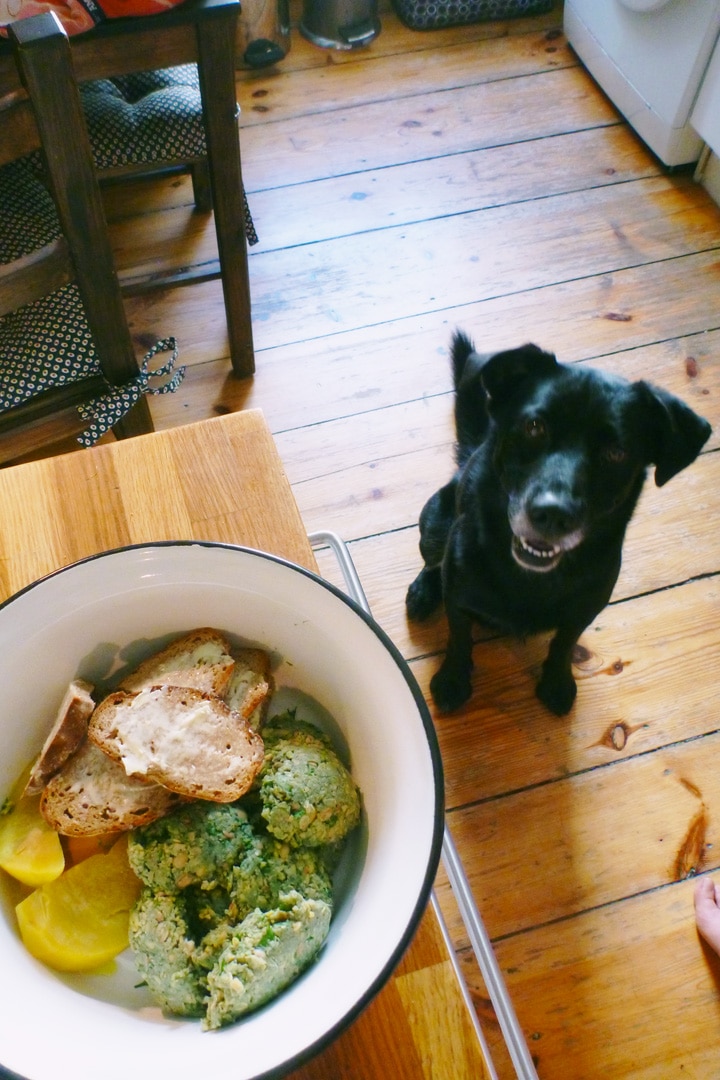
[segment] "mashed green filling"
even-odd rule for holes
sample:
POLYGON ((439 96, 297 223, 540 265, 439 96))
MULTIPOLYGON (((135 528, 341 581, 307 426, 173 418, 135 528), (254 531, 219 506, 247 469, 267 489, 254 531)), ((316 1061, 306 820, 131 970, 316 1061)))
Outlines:
POLYGON ((236 921, 240 921, 255 908, 265 911, 275 908, 281 894, 294 890, 306 898, 322 900, 332 907, 332 883, 319 852, 313 849, 291 848, 286 844, 270 836, 259 835, 237 866, 233 867, 228 883, 230 898, 230 909, 236 921))
POLYGON ((263 1005, 284 989, 304 970, 317 954, 329 931, 331 913, 329 905, 319 900, 306 899, 296 892, 282 895, 279 907, 270 911, 253 910, 228 936, 225 943, 207 977, 209 995, 204 1025, 205 1029, 216 1029, 263 1005))
POLYGON ((128 856, 131 868, 146 886, 162 892, 174 892, 196 883, 209 890, 252 842, 252 833, 246 812, 237 803, 219 804, 208 802, 193 802, 169 815, 129 833, 128 856))
POLYGON ((130 941, 139 971, 159 1005, 169 1014, 202 1017, 205 1030, 219 1028, 267 1002, 287 987, 316 956, 328 934, 332 910, 332 882, 328 868, 336 863, 343 839, 360 819, 360 793, 324 734, 287 713, 267 724, 263 731, 268 765, 254 790, 236 804, 191 803, 155 823, 134 830, 129 840, 129 862, 145 886, 130 918, 130 941))
POLYGON ((199 1017, 205 1013, 205 989, 198 977, 197 968, 193 959, 196 947, 191 935, 183 898, 179 895, 156 892, 144 888, 130 915, 129 930, 129 943, 135 954, 136 966, 157 1003, 167 1012, 182 1016, 199 1017))
POLYGON ((294 846, 316 847, 332 844, 344 837, 360 820, 360 796, 354 781, 326 738, 306 724, 291 725, 286 714, 277 721, 271 721, 262 732, 265 743, 265 758, 260 774, 260 794, 262 805, 262 816, 273 836, 294 846))

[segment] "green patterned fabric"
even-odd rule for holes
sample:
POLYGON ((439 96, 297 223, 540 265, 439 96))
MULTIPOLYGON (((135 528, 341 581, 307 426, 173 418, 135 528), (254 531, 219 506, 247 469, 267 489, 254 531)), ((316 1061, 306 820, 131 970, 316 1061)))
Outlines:
POLYGON ((80 93, 96 164, 100 168, 199 157, 206 154, 201 101, 196 64, 112 79, 96 80, 81 85, 80 93))
MULTIPOLYGON (((179 161, 207 155, 197 66, 190 65, 83 83, 80 92, 97 168, 179 161)), ((98 358, 77 286, 72 284, 0 318, 0 412, 26 402, 54 386, 80 382, 100 373, 98 358)), ((41 181, 42 169, 38 152, 0 168, 0 264, 7 264, 57 239, 62 235, 52 199, 41 181)), ((89 426, 77 440, 88 447, 120 420, 144 394, 175 392, 186 370, 175 366, 177 350, 173 337, 159 342, 144 358, 139 375, 122 388, 108 386, 107 392, 79 410, 89 426), (150 368, 156 354, 169 352, 169 360, 150 368)), ((245 197, 244 229, 250 246, 258 240, 245 197)))
POLYGON ((61 232, 53 199, 36 174, 35 163, 26 158, 6 165, 0 169, 0 244, 0 264, 7 264, 44 246, 61 237, 61 232))
MULTIPOLYGON (((22 404, 57 386, 78 383, 101 373, 96 350, 77 286, 71 283, 36 301, 0 317, 0 412, 22 404)), ((6 264, 35 251, 62 235, 51 197, 38 178, 35 162, 25 158, 0 167, 0 264, 6 264)), ((123 417, 144 393, 167 393, 176 390, 183 378, 184 368, 174 369, 177 353, 175 341, 170 338, 161 342, 145 357, 138 376, 122 387, 107 386, 107 393, 83 406, 79 412, 89 425, 77 440, 83 445, 90 446, 123 417), (150 361, 158 351, 170 351, 171 359, 151 372, 150 361)))
POLYGON ((185 367, 174 369, 178 354, 175 338, 168 338, 158 342, 145 356, 135 379, 121 388, 109 387, 107 393, 91 402, 80 404, 79 409, 81 417, 88 422, 88 429, 78 437, 78 442, 87 447, 92 446, 98 439, 121 419, 146 393, 156 395, 174 392, 184 377, 185 367), (160 352, 170 352, 170 359, 150 370, 150 361, 160 352))
POLYGON ((392 5, 399 17, 409 28, 417 30, 430 30, 489 21, 530 16, 550 11, 553 5, 553 0, 392 0, 392 5))
MULTIPOLYGON (((207 155, 198 72, 195 63, 171 68, 88 82, 81 85, 80 92, 96 165, 101 169, 123 166, 182 161, 207 155)), ((258 240, 244 191, 244 230, 248 244, 253 246, 258 240)))

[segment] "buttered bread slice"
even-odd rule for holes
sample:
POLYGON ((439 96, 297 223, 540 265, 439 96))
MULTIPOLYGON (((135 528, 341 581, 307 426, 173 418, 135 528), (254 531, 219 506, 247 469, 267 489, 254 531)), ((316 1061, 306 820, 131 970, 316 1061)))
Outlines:
POLYGON ((235 667, 223 698, 228 706, 241 714, 255 731, 259 731, 263 722, 272 688, 272 677, 270 673, 270 656, 266 651, 255 648, 243 648, 235 652, 235 667))
POLYGON ((51 827, 61 834, 71 836, 90 836, 121 832, 149 823, 165 815, 185 801, 179 795, 160 785, 143 779, 128 777, 123 768, 87 739, 45 786, 40 801, 41 812, 51 827))
POLYGON ((219 631, 206 627, 194 630, 171 642, 168 646, 147 659, 131 674, 125 677, 119 684, 120 689, 135 692, 156 685, 188 687, 223 697, 235 667, 235 661, 230 652, 229 642, 219 631))
POLYGON ((123 766, 128 776, 145 778, 187 797, 223 802, 232 802, 248 790, 263 761, 263 742, 242 716, 216 697, 191 687, 152 686, 135 694, 119 691, 111 694, 96 707, 89 724, 88 737, 99 748, 123 766))

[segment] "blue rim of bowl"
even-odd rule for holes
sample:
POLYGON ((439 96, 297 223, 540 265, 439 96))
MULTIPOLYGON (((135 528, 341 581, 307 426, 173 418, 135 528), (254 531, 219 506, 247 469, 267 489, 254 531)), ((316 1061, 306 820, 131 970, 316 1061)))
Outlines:
MULTIPOLYGON (((288 559, 246 546, 214 541, 190 540, 166 540, 117 546, 77 560, 45 575, 19 590, 0 604, 0 612, 15 600, 48 580, 68 572, 78 566, 129 551, 180 547, 218 549, 239 552, 281 565, 310 579, 334 595, 351 609, 372 631, 391 656, 413 696, 424 730, 430 754, 434 781, 435 799, 432 844, 421 890, 405 931, 382 970, 362 996, 333 1027, 314 1043, 281 1064, 254 1076, 252 1080, 277 1080, 316 1056, 336 1040, 364 1010, 387 982, 409 946, 429 901, 441 857, 444 828, 444 775, 437 734, 425 698, 406 660, 380 625, 349 595, 314 572, 288 559)), ((0 1080, 24 1080, 21 1076, 6 1069, 0 1064, 0 1080)))

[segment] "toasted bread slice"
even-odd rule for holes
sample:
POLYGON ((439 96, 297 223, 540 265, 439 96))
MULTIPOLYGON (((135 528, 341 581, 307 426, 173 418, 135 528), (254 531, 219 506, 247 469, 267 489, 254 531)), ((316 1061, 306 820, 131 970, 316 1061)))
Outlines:
POLYGON ((246 720, 217 697, 188 687, 155 686, 132 695, 121 691, 109 695, 94 711, 88 730, 89 739, 121 764, 129 776, 143 776, 187 797, 223 802, 234 801, 249 788, 263 761, 263 741, 250 727, 246 720))
POLYGON ((50 826, 60 833, 69 836, 90 836, 124 831, 150 822, 162 817, 184 801, 179 795, 159 785, 135 778, 129 778, 122 767, 87 739, 44 788, 40 802, 41 811, 50 826))
POLYGON ((170 643, 167 647, 147 659, 131 674, 125 677, 119 685, 120 689, 132 692, 159 685, 191 687, 203 692, 223 696, 233 672, 235 662, 230 653, 229 643, 219 631, 211 628, 201 628, 192 631, 170 643))
POLYGON ((235 651, 235 667, 223 699, 229 707, 243 716, 254 730, 258 731, 263 721, 272 687, 272 681, 270 673, 270 657, 264 650, 253 648, 246 648, 235 651))
POLYGON ((55 720, 38 757, 31 770, 24 794, 29 795, 39 794, 53 775, 58 772, 86 737, 89 718, 95 706, 92 696, 93 685, 81 679, 77 679, 70 683, 59 708, 55 720))

